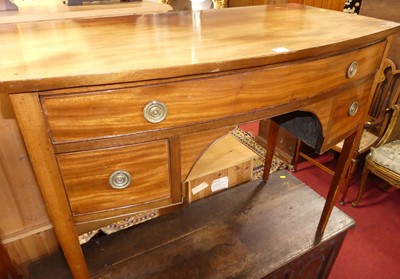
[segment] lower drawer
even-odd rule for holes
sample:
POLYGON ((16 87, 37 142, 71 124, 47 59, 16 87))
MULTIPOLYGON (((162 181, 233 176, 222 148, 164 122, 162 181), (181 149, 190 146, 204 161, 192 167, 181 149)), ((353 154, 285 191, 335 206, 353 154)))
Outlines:
POLYGON ((168 140, 113 148, 56 155, 73 215, 94 213, 108 210, 145 204, 149 205, 153 202, 165 201, 164 205, 171 204, 171 186, 169 172, 169 155, 168 140), (127 183, 126 179, 130 179, 130 183, 127 183))

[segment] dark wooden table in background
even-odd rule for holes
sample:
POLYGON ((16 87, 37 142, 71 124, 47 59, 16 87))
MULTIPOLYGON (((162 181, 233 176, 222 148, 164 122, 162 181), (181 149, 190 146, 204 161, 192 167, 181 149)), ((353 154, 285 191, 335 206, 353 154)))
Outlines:
MULTIPOLYGON (((190 206, 160 217, 137 226, 111 235, 101 237, 84 245, 83 249, 91 275, 95 278, 261 278, 288 278, 290 274, 303 278, 302 275, 314 278, 327 278, 347 232, 354 225, 354 221, 338 209, 334 209, 321 242, 314 244, 314 238, 319 216, 326 200, 305 185, 284 169, 273 174, 266 185, 257 180, 194 203, 190 206)), ((72 278, 63 256, 59 253, 32 264, 30 268, 31 278, 72 278)))

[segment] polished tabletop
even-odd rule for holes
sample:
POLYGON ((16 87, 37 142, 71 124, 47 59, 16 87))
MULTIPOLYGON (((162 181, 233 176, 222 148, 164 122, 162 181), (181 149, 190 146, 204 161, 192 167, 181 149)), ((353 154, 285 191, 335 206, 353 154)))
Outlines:
POLYGON ((283 62, 358 46, 365 40, 366 44, 372 39, 381 40, 400 29, 397 23, 294 4, 271 6, 257 6, 198 11, 174 12, 156 14, 121 16, 93 19, 78 19, 52 20, 36 22, 0 24, 1 43, 0 48, 2 55, 0 62, 0 89, 1 93, 42 90, 51 88, 56 85, 60 87, 101 84, 156 79, 222 71, 283 62))

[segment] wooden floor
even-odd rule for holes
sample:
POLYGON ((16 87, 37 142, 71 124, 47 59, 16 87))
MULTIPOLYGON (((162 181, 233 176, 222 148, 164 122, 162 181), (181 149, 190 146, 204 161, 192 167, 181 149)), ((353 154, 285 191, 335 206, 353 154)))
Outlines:
MULTIPOLYGON (((266 185, 257 180, 194 203, 181 209, 129 229, 93 240, 83 246, 85 256, 91 273, 94 278, 229 278, 235 277, 246 278, 261 278, 284 265, 289 261, 318 246, 314 242, 314 235, 325 200, 285 170, 274 173, 266 185)), ((54 255, 30 265, 30 278, 72 278, 61 254, 54 255)), ((354 226, 354 221, 335 207, 321 243, 354 226)))

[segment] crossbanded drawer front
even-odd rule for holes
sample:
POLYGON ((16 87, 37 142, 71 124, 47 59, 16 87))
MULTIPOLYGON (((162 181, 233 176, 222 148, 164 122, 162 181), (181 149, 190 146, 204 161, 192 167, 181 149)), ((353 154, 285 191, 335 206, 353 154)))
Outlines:
POLYGON ((355 128, 360 121, 362 121, 367 109, 367 97, 370 93, 370 89, 372 85, 373 80, 371 80, 352 88, 347 89, 339 96, 335 99, 331 114, 330 123, 329 136, 326 141, 327 145, 333 145, 337 143, 340 136, 342 136, 351 130, 355 128))
POLYGON ((169 172, 168 140, 120 147, 57 155, 57 157, 65 188, 74 215, 85 214, 105 211, 118 208, 148 204, 164 200, 166 205, 171 204, 171 190, 169 172), (130 174, 130 183, 126 183, 124 173, 130 174))
POLYGON ((381 43, 355 51, 312 61, 301 61, 293 64, 270 68, 257 69, 243 73, 237 73, 209 78, 203 78, 133 88, 65 95, 42 95, 41 100, 43 109, 53 143, 75 142, 91 139, 98 139, 133 134, 146 131, 165 129, 210 121, 281 105, 293 103, 299 100, 312 98, 337 87, 347 85, 366 76, 371 76, 377 71, 385 44, 381 43), (348 77, 348 68, 355 60, 357 64, 357 70, 352 77, 348 77), (146 119, 146 114, 156 118, 155 123, 146 119))

